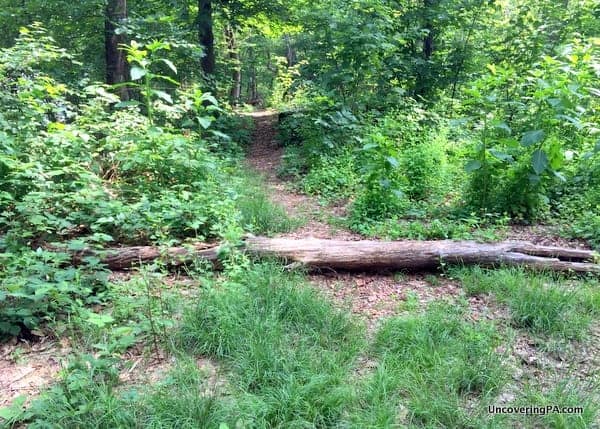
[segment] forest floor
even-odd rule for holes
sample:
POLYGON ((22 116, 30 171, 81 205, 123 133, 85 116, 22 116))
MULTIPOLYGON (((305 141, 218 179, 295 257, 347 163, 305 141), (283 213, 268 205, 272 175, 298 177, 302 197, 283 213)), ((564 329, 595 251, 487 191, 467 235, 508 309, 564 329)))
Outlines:
MULTIPOLYGON (((467 317, 474 322, 489 321, 497 323, 504 335, 508 335, 504 328, 511 328, 509 308, 492 293, 467 295, 459 279, 445 273, 339 273, 332 271, 308 274, 310 283, 331 298, 342 308, 349 308, 359 318, 366 321, 369 334, 375 333, 380 321, 395 315, 424 312, 431 303, 442 301, 451 303, 466 302, 468 308, 467 317)), ((261 174, 270 191, 272 201, 283 206, 290 217, 303 217, 306 223, 297 230, 278 236, 294 238, 328 238, 346 240, 358 240, 366 238, 358 234, 338 226, 330 220, 346 216, 347 204, 324 204, 314 197, 295 191, 292 183, 278 176, 285 150, 277 140, 277 111, 259 111, 252 114, 256 126, 247 158, 249 166, 261 174)), ((539 380, 546 388, 569 382, 571 376, 591 384, 594 397, 599 397, 598 384, 600 372, 600 321, 595 319, 590 326, 590 335, 583 341, 559 347, 560 351, 554 350, 538 338, 524 332, 517 332, 513 340, 500 347, 515 370, 512 382, 507 385, 499 398, 499 403, 511 402, 519 393, 529 389, 528 380, 539 380)), ((586 241, 561 237, 555 227, 547 225, 512 225, 499 233, 499 237, 508 240, 521 240, 543 245, 590 249, 586 241)))
MULTIPOLYGON (((471 427, 600 427, 593 404, 600 401, 600 324, 596 313, 598 304, 597 282, 577 279, 562 282, 549 277, 531 277, 520 270, 474 271, 459 269, 433 273, 340 273, 333 271, 306 274, 309 285, 333 302, 336 309, 350 313, 366 327, 365 340, 369 346, 362 345, 350 369, 351 378, 340 383, 339 390, 362 382, 370 397, 360 396, 356 409, 342 413, 352 427, 412 427, 429 424, 438 427, 448 420, 463 428, 469 418, 471 427), (451 361, 468 373, 472 353, 480 353, 483 342, 499 340, 491 354, 501 356, 502 364, 510 374, 495 396, 475 401, 476 390, 457 399, 464 409, 459 413, 452 411, 454 397, 442 398, 445 387, 433 368, 421 367, 421 362, 410 363, 403 371, 392 372, 377 360, 386 359, 372 350, 374 341, 386 333, 386 323, 395 316, 416 318, 406 328, 422 327, 432 332, 411 339, 424 349, 430 346, 429 336, 442 335, 440 359, 451 361), (572 404, 583 404, 587 413, 583 420, 566 416, 509 416, 490 424, 483 403, 504 404, 553 405, 565 398, 572 404), (435 324, 440 316, 429 310, 431 304, 440 302, 463 309, 464 332, 456 332, 435 324), (588 333, 574 335, 575 340, 546 336, 532 329, 538 326, 547 327, 547 320, 555 321, 559 333, 580 327, 588 333), (430 383, 422 386, 423 392, 414 392, 407 386, 416 381, 414 371, 421 371, 425 381, 431 376, 430 383), (405 396, 377 392, 380 380, 406 392, 405 396), (486 328, 493 325, 495 333, 471 332, 469 326, 486 328), (538 289, 530 295, 521 293, 532 284, 538 289), (404 404, 409 404, 413 415, 408 419, 404 404), (385 421, 390 424, 369 426, 368 422, 385 421), (594 315, 590 320, 580 312, 589 310, 594 315), (515 318, 516 313, 523 314, 523 320, 515 318), (436 402, 429 408, 428 401, 436 402)), ((273 203, 281 205, 290 217, 302 219, 302 226, 279 236, 294 238, 308 237, 358 240, 364 237, 337 225, 334 219, 346 216, 346 203, 326 204, 314 197, 295 191, 293 184, 277 175, 285 152, 276 139, 277 111, 259 111, 251 114, 256 124, 246 166, 259 174, 273 203)), ((71 355, 89 350, 90 344, 77 344, 75 338, 54 334, 31 342, 9 342, 0 347, 0 409, 22 394, 30 400, 54 382, 71 355)), ((160 382, 178 364, 179 354, 149 343, 135 345, 119 356, 120 382, 125 386, 151 386, 160 382)), ((177 325, 182 319, 182 307, 206 285, 204 278, 170 274, 160 278, 166 299, 174 304, 166 317, 177 325)), ((528 227, 514 226, 503 232, 505 238, 530 240, 534 243, 584 247, 586 243, 559 238, 547 225, 528 227)), ((229 376, 214 356, 192 355, 194 366, 206 375, 202 385, 213 394, 225 391, 226 399, 233 395, 224 387, 229 376)), ((245 296, 239 303, 241 309, 230 308, 243 327, 263 329, 262 317, 243 314, 247 309, 245 296)), ((209 308, 225 321, 221 327, 235 324, 229 317, 229 308, 238 301, 233 298, 223 301, 223 316, 219 315, 221 302, 217 300, 209 308)), ((113 273, 112 281, 122 285, 137 280, 134 273, 113 273)), ((249 351, 239 351, 238 362, 229 362, 229 367, 240 372, 249 351)), ((309 392, 304 401, 317 408, 324 405, 313 401, 320 395, 309 392)), ((293 384, 290 390, 275 391, 273 398, 298 393, 293 384)), ((300 340, 308 334, 300 327, 296 334, 300 340)), ((265 346, 275 354, 278 349, 269 343, 265 346)), ((286 349, 280 360, 291 359, 286 349)), ((323 331, 322 338, 335 334, 323 331)), ((264 392, 266 404, 272 399, 264 392)), ((391 367, 404 364, 390 361, 391 367)), ((287 322, 279 321, 278 330, 287 322)), ((326 375, 317 373, 314 380, 326 375)), ((485 379, 486 374, 472 375, 485 379)), ((415 353, 424 353, 416 347, 415 353)))
MULTIPOLYGON (((348 202, 323 204, 315 197, 295 191, 292 183, 280 177, 279 172, 285 150, 277 140, 278 112, 271 110, 264 110, 251 113, 255 126, 252 142, 247 155, 247 162, 250 167, 261 175, 269 190, 269 195, 274 203, 283 206, 289 216, 304 219, 304 224, 296 230, 277 236, 289 238, 316 238, 346 240, 360 240, 366 238, 341 226, 330 220, 346 216, 348 202)), ((338 303, 349 304, 355 314, 368 318, 370 327, 381 317, 392 315, 396 313, 399 303, 406 301, 407 297, 415 301, 422 310, 432 301, 442 299, 455 299, 462 296, 460 284, 456 281, 443 275, 433 275, 433 273, 386 273, 382 274, 366 273, 338 273, 330 271, 309 275, 311 282, 334 298, 338 303)), ((510 225, 508 229, 499 233, 503 239, 530 241, 534 244, 589 249, 588 245, 583 240, 567 239, 559 236, 553 226, 539 225, 510 225)), ((490 318, 502 312, 494 303, 484 297, 475 296, 469 298, 472 316, 476 320, 490 318)))

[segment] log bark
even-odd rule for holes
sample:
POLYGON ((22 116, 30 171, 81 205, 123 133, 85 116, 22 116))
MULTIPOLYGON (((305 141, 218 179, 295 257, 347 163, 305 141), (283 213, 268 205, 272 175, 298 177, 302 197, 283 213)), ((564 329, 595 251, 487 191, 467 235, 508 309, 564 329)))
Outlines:
MULTIPOLYGON (((243 248, 251 255, 258 257, 274 257, 305 266, 310 269, 357 271, 406 270, 427 270, 440 268, 446 265, 515 266, 525 266, 533 269, 600 274, 600 266, 597 262, 597 254, 591 251, 556 247, 538 246, 525 242, 480 243, 470 241, 394 241, 390 242, 365 240, 359 241, 351 241, 316 239, 292 239, 282 238, 248 237, 244 242, 243 248)), ((163 249, 147 246, 132 247, 109 250, 101 259, 108 268, 118 270, 129 268, 158 258, 172 265, 179 265, 198 258, 206 260, 218 265, 220 246, 201 243, 188 248, 178 247, 163 249)))

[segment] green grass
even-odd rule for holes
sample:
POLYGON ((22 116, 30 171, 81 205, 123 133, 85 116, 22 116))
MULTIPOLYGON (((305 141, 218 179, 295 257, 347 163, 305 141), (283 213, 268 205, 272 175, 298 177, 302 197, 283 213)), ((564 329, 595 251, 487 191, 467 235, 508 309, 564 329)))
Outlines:
POLYGON ((596 418, 600 396, 598 395, 599 387, 597 382, 584 387, 581 383, 577 384, 566 380, 549 389, 543 389, 538 386, 532 386, 527 388, 521 397, 504 406, 541 407, 558 406, 561 410, 565 407, 583 407, 583 413, 568 413, 547 412, 537 415, 531 414, 527 415, 511 414, 505 415, 497 414, 493 415, 490 427, 496 428, 509 427, 565 429, 585 429, 597 427, 598 422, 596 418))
POLYGON ((600 293, 597 282, 591 280, 574 282, 558 275, 529 273, 521 269, 502 269, 490 270, 476 267, 464 269, 453 270, 452 275, 460 279, 468 295, 493 294, 499 302, 506 305, 510 309, 511 319, 514 326, 526 330, 534 335, 567 340, 579 340, 584 337, 593 318, 600 314, 600 293))
POLYGON ((379 362, 377 370, 368 381, 364 395, 364 407, 354 418, 356 427, 392 427, 398 424, 405 424, 411 427, 473 427, 486 401, 490 400, 503 384, 508 374, 507 369, 502 365, 501 358, 494 350, 499 343, 499 338, 492 325, 465 322, 460 310, 445 304, 430 306, 426 313, 416 316, 394 318, 386 322, 377 333, 371 352, 379 362), (466 406, 468 401, 478 404, 470 412, 466 406))
POLYGON ((115 359, 96 359, 90 355, 81 355, 74 358, 58 383, 31 404, 25 412, 21 411, 18 406, 7 412, 4 416, 11 416, 7 413, 12 411, 12 417, 4 421, 7 427, 17 427, 19 422, 27 422, 29 428, 176 428, 215 428, 226 421, 233 421, 228 401, 205 392, 207 377, 190 359, 182 359, 163 381, 151 386, 140 386, 123 389, 118 387, 118 366, 115 359))
POLYGON ((243 175, 238 184, 237 189, 239 196, 236 201, 236 206, 240 213, 242 226, 253 233, 270 235, 276 233, 288 232, 298 228, 304 223, 303 219, 290 217, 286 212, 285 208, 271 201, 266 191, 264 183, 258 178, 249 173, 243 175))
MULTIPOLYGON (((594 388, 576 382, 552 384, 551 370, 543 383, 520 386, 513 404, 534 405, 584 405, 584 415, 502 416, 487 413, 488 408, 509 385, 512 367, 497 347, 507 344, 501 328, 489 322, 470 321, 466 304, 434 303, 424 310, 405 306, 403 315, 383 320, 370 340, 363 325, 345 310, 337 308, 307 283, 302 273, 287 272, 275 262, 250 263, 217 277, 205 278, 196 298, 190 299, 178 327, 169 330, 175 365, 163 380, 152 385, 122 386, 117 375, 122 363, 107 350, 98 357, 83 353, 74 358, 58 382, 23 412, 18 404, 11 410, 0 410, 7 426, 26 423, 33 428, 112 428, 116 427, 185 428, 457 428, 550 427, 555 428, 588 427, 595 417, 594 388), (210 359, 219 369, 216 375, 198 368, 197 359, 210 359)), ((512 309, 514 324, 520 323, 523 329, 572 335, 552 306, 561 303, 571 319, 570 305, 593 316, 597 315, 598 283, 591 280, 572 285, 557 276, 531 275, 516 269, 491 271, 477 268, 450 272, 460 278, 470 294, 495 293, 512 309), (542 295, 548 302, 539 303, 533 298, 551 287, 562 288, 561 292, 542 295), (564 298, 562 290, 574 292, 572 300, 564 298)), ((115 325, 126 325, 146 304, 135 305, 123 298, 111 310, 115 325)), ((132 293, 132 302, 137 300, 134 289, 150 277, 147 273, 122 285, 123 290, 132 293)), ((104 326, 113 342, 115 326, 104 326)))
POLYGON ((330 304, 311 289, 303 286, 300 276, 284 274, 277 265, 261 265, 246 273, 239 283, 233 282, 207 291, 200 299, 197 306, 189 312, 185 319, 181 340, 183 345, 195 353, 212 357, 223 362, 233 375, 232 381, 239 393, 239 412, 243 420, 252 421, 251 427, 330 427, 340 419, 343 411, 353 399, 353 387, 346 381, 351 373, 352 364, 363 344, 362 334, 355 323, 341 312, 332 308, 330 304))

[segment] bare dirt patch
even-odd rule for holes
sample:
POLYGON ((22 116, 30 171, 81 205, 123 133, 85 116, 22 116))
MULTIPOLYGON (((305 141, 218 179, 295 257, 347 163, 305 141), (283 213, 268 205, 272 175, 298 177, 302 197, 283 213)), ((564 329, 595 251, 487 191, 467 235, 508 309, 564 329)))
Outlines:
POLYGON ((423 309, 433 301, 442 299, 453 300, 462 295, 461 287, 454 281, 436 276, 434 285, 428 279, 433 280, 434 276, 427 276, 419 274, 403 274, 397 275, 357 273, 323 273, 309 275, 310 282, 333 298, 336 303, 349 309, 355 314, 365 317, 371 329, 379 319, 395 315, 404 311, 411 311, 423 309))
POLYGON ((19 342, 15 339, 7 343, 0 345, 0 407, 8 406, 18 396, 25 395, 31 398, 37 396, 45 387, 53 382, 58 376, 59 372, 62 368, 68 354, 71 350, 68 340, 64 339, 58 341, 48 338, 42 338, 37 343, 19 342))
POLYGON ((557 227, 549 225, 543 225, 511 225, 506 232, 506 239, 510 240, 527 241, 537 245, 552 246, 585 249, 590 249, 590 246, 583 240, 560 237, 557 227))

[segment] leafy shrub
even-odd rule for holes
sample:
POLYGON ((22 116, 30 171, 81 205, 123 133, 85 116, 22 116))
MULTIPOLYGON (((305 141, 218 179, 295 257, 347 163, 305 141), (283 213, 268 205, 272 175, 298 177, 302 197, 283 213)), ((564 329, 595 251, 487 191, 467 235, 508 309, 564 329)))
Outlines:
POLYGON ((107 272, 100 266, 96 258, 87 258, 81 267, 69 267, 71 255, 67 253, 38 250, 34 251, 30 250, 0 246, 3 252, 0 256, 0 264, 3 268, 0 272, 0 314, 3 318, 0 322, 0 338, 17 335, 29 335, 43 323, 52 321, 58 318, 77 314, 82 305, 98 302, 98 294, 106 288, 107 272))
POLYGON ((593 43, 586 44, 576 39, 561 49, 560 53, 554 57, 547 56, 535 63, 525 75, 519 74, 509 64, 489 65, 490 74, 479 79, 467 90, 469 113, 479 118, 475 125, 477 137, 471 156, 465 167, 472 175, 466 196, 467 202, 473 207, 499 213, 505 212, 519 220, 532 220, 546 215, 552 189, 567 179, 563 171, 568 153, 574 154, 588 150, 595 130, 593 124, 597 119, 597 96, 598 89, 594 87, 597 73, 598 47, 593 43), (513 94, 510 98, 506 97, 509 91, 513 94))
POLYGON ((355 155, 351 151, 346 151, 335 157, 323 156, 310 170, 303 178, 300 185, 303 191, 309 194, 318 195, 334 200, 346 197, 350 197, 359 185, 360 179, 357 171, 355 155))
POLYGON ((362 167, 364 187, 360 190, 353 207, 353 217, 355 224, 368 219, 379 220, 401 213, 411 205, 410 201, 433 199, 440 194, 446 177, 445 168, 446 159, 444 133, 434 134, 434 129, 425 123, 429 120, 417 105, 408 104, 404 110, 391 112, 378 123, 369 129, 364 138, 358 161, 362 167))
MULTIPOLYGON (((134 43, 127 49, 135 69, 133 87, 139 88, 143 103, 133 100, 123 103, 102 85, 92 85, 83 90, 60 83, 44 71, 49 63, 70 59, 65 52, 53 46, 52 41, 38 27, 25 31, 14 46, 0 51, 0 99, 7 108, 0 113, 0 231, 6 251, 0 293, 1 334, 14 334, 37 328, 40 323, 74 313, 93 300, 103 283, 92 279, 103 272, 96 259, 76 268, 67 269, 68 254, 32 250, 43 244, 70 240, 69 251, 91 246, 102 248, 109 242, 141 244, 150 243, 173 243, 190 237, 208 240, 224 236, 230 231, 239 232, 241 216, 236 204, 237 193, 233 184, 239 179, 232 174, 232 161, 240 152, 239 145, 222 131, 242 125, 220 109, 211 95, 195 87, 177 92, 174 79, 152 72, 157 62, 167 64, 174 73, 176 67, 155 55, 169 46, 157 40, 144 47, 134 43), (155 86, 158 79, 173 85, 169 93, 155 86), (192 121, 192 126, 181 131, 187 121, 192 121), (37 52, 37 62, 30 58, 33 51, 37 52), (71 104, 67 99, 77 99, 78 105, 71 104)), ((240 129, 238 136, 248 136, 240 129)))

